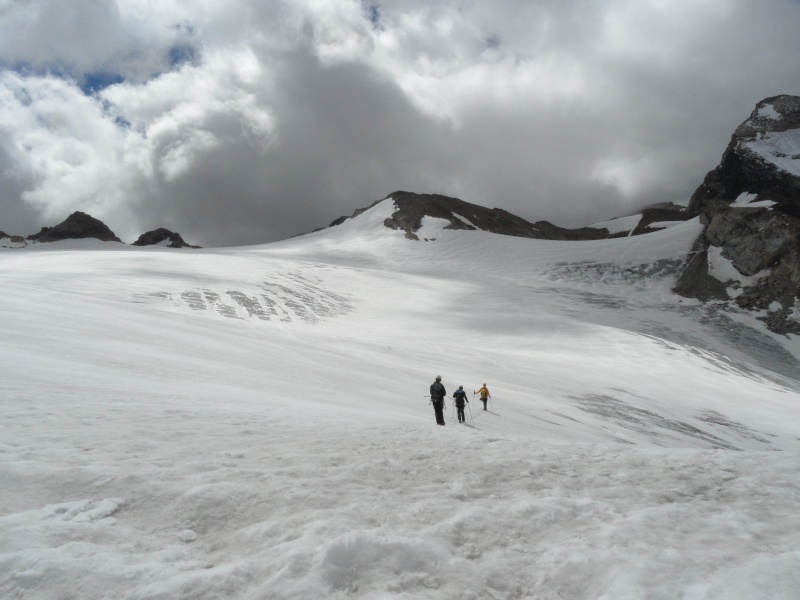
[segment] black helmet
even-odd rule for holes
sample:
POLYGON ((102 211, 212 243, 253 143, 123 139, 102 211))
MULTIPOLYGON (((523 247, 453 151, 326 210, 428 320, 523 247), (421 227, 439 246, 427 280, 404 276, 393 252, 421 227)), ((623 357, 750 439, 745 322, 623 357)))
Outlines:
POLYGON ((441 381, 441 376, 439 375, 436 376, 436 381, 441 381))

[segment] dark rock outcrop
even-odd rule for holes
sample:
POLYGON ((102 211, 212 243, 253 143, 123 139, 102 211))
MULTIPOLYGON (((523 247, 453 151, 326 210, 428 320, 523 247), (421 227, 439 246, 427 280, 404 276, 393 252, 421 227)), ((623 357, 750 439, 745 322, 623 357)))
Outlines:
POLYGON ((631 233, 631 235, 640 235, 663 229, 663 227, 653 226, 654 223, 666 222, 683 221, 689 220, 695 216, 686 207, 670 203, 665 203, 660 205, 642 209, 642 217, 637 225, 631 233))
POLYGON ((146 246, 159 244, 168 240, 169 242, 165 247, 176 248, 200 248, 200 246, 191 245, 185 242, 180 235, 165 228, 160 228, 147 232, 141 235, 132 245, 137 246, 146 246))
POLYGON ((800 333, 800 323, 793 314, 800 295, 800 154, 792 154, 784 150, 795 148, 800 138, 800 97, 784 96, 768 98, 758 103, 750 118, 736 129, 718 167, 711 171, 691 198, 688 213, 699 216, 706 228, 679 279, 673 291, 685 296, 706 300, 713 298, 731 301, 732 294, 739 308, 769 312, 761 317, 771 330, 781 333, 800 333), (722 296, 717 285, 711 282, 706 256, 712 246, 720 249, 721 256, 728 260, 743 277, 757 277, 755 284, 751 281, 740 291, 722 296))
POLYGON ((757 151, 757 142, 768 139, 775 134, 800 129, 800 97, 783 95, 765 99, 759 102, 749 118, 736 129, 718 167, 707 174, 702 185, 694 193, 690 201, 689 211, 698 214, 730 203, 743 193, 752 193, 763 196, 778 194, 794 204, 800 199, 800 178, 781 168, 771 159, 778 158, 787 158, 800 161, 800 155, 778 156, 783 153, 777 148, 767 153, 757 151))
POLYGON ((27 244, 25 240, 22 236, 10 235, 0 230, 0 247, 9 248, 21 248, 26 246, 27 244))
POLYGON ((397 210, 384 224, 388 227, 409 232, 417 232, 422 225, 422 219, 426 216, 448 220, 449 224, 444 228, 458 230, 481 230, 521 237, 538 238, 542 235, 534 225, 501 209, 489 209, 454 198, 436 194, 417 194, 401 191, 386 196, 394 201, 397 210))
POLYGON ((450 222, 444 229, 465 230, 481 230, 504 235, 540 239, 563 240, 579 240, 602 239, 608 236, 607 230, 587 227, 573 230, 559 227, 545 221, 531 223, 502 209, 485 207, 469 203, 459 199, 437 194, 419 194, 402 191, 397 191, 365 208, 357 210, 351 217, 341 217, 332 222, 331 226, 339 225, 348 219, 356 217, 383 200, 391 198, 396 207, 396 211, 384 223, 386 227, 403 231, 408 239, 417 239, 416 232, 421 228, 424 217, 440 218, 450 222))
POLYGON ((122 242, 119 238, 101 221, 77 210, 61 223, 53 227, 43 227, 39 233, 28 236, 27 239, 39 242, 51 242, 69 239, 76 239, 95 238, 104 241, 122 242))
POLYGON ((705 302, 713 300, 728 300, 727 285, 708 273, 708 245, 704 235, 701 235, 695 242, 694 246, 687 259, 680 278, 673 289, 674 292, 686 297, 692 297, 705 302))

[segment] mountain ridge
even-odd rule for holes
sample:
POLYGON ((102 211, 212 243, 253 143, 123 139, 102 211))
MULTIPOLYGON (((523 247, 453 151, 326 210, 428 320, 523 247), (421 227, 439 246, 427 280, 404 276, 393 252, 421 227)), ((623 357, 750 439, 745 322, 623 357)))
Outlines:
POLYGON ((443 228, 457 230, 480 230, 498 234, 535 239, 567 241, 588 241, 648 233, 659 229, 649 227, 654 223, 665 221, 683 221, 692 217, 685 208, 672 204, 664 204, 643 209, 639 213, 641 218, 635 229, 612 233, 606 228, 590 226, 578 228, 564 228, 545 221, 530 222, 508 211, 498 208, 489 208, 453 197, 437 194, 396 191, 366 207, 358 209, 350 216, 342 216, 331 222, 330 227, 334 227, 350 219, 354 219, 384 200, 393 200, 397 210, 383 223, 388 228, 403 231, 406 237, 413 240, 419 239, 417 234, 425 217, 444 219, 450 222, 443 228))

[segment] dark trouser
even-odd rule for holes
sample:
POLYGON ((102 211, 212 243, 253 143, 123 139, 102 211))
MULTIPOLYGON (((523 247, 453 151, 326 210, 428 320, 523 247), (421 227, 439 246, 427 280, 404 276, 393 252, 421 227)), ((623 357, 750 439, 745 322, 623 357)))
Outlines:
POLYGON ((444 417, 443 413, 444 401, 442 398, 433 398, 432 403, 435 411, 436 421, 438 425, 445 425, 444 417))
POLYGON ((487 402, 488 398, 483 398, 482 396, 481 401, 482 401, 484 406, 484 410, 487 410, 487 402))
POLYGON ((465 422, 464 406, 458 406, 457 404, 456 409, 457 407, 457 413, 459 422, 465 422))

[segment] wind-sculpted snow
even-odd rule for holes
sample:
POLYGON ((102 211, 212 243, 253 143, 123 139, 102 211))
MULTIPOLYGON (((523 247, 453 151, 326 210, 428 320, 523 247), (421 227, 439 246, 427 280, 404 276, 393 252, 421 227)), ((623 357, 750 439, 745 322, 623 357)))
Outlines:
MULTIPOLYGON (((353 300, 349 296, 326 289, 318 280, 295 273, 289 273, 263 283, 256 288, 245 290, 217 290, 205 288, 182 291, 178 296, 185 307, 197 311, 212 311, 224 317, 234 319, 252 319, 286 322, 299 321, 312 324, 324 319, 336 317, 350 312, 353 307, 353 300)), ((170 292, 143 292, 133 293, 134 302, 151 304, 168 303, 179 307, 181 303, 175 301, 176 295, 170 292)))
POLYGON ((616 264, 588 262, 574 263, 556 263, 549 272, 551 279, 560 280, 595 281, 607 284, 628 284, 640 288, 648 286, 654 281, 659 281, 675 275, 683 263, 683 259, 663 259, 651 263, 622 265, 616 264))
MULTIPOLYGON (((627 313, 635 314, 650 309, 683 314, 699 326, 688 329, 676 328, 673 323, 667 324, 664 319, 636 318, 627 326, 671 347, 680 346, 715 364, 758 378, 773 378, 776 374, 789 379, 790 385, 800 381, 800 360, 761 328, 746 324, 735 317, 745 312, 728 306, 663 303, 654 306, 649 298, 640 301, 635 295, 618 293, 620 288, 647 291, 658 285, 670 284, 682 260, 666 259, 654 263, 627 265, 596 263, 557 264, 546 273, 551 281, 604 285, 603 292, 596 291, 595 287, 563 286, 536 289, 534 293, 545 293, 611 311, 616 315, 627 313), (725 340, 731 347, 744 349, 746 356, 738 357, 722 350, 718 340, 725 340)), ((584 312, 580 307, 565 305, 561 310, 566 314, 580 315, 584 312)))
MULTIPOLYGON (((581 410, 598 415, 613 422, 624 428, 628 428, 652 437, 655 445, 674 446, 676 439, 687 437, 698 440, 712 447, 734 450, 739 449, 711 433, 685 422, 670 419, 652 411, 636 407, 610 395, 586 395, 573 398, 581 410)), ((769 444, 764 438, 753 434, 743 426, 733 422, 715 412, 710 412, 712 416, 703 418, 705 422, 731 428, 739 435, 747 430, 747 438, 769 444)))
POLYGON ((699 418, 703 421, 713 425, 730 429, 743 438, 760 442, 766 444, 771 443, 764 437, 774 437, 774 434, 761 434, 742 424, 731 420, 724 415, 716 411, 706 410, 699 418))
MULTIPOLYGON (((747 349, 747 361, 712 349, 716 363, 727 365, 732 370, 756 378, 772 378, 774 373, 782 375, 781 382, 796 386, 800 380, 800 362, 797 357, 764 331, 740 321, 735 320, 736 313, 729 315, 713 306, 685 306, 677 310, 688 315, 699 324, 712 330, 716 338, 725 340, 733 346, 747 349)), ((684 334, 681 338, 694 348, 703 349, 711 349, 715 346, 709 343, 709 338, 698 335, 684 334)), ((674 331, 661 324, 651 327, 650 331, 657 333, 665 339, 676 339, 674 331)))

